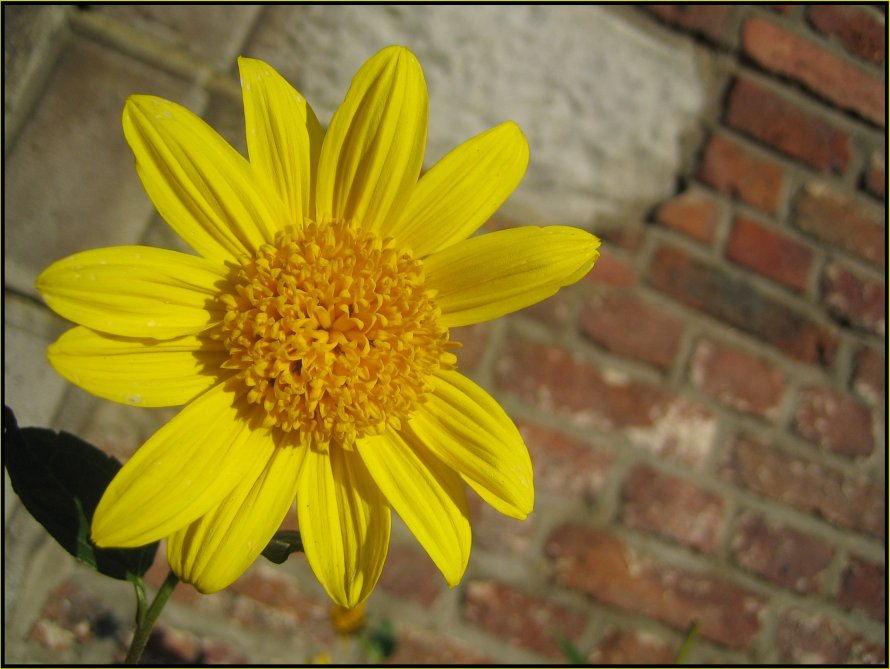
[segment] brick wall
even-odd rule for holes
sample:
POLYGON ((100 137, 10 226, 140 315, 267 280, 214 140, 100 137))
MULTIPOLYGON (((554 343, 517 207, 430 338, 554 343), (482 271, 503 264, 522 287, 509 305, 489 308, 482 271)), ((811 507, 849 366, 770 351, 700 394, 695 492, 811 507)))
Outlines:
MULTIPOLYGON (((692 621, 702 624, 692 662, 872 663, 885 661, 886 426, 885 11, 860 5, 694 6, 662 5, 622 13, 622 17, 668 43, 690 45, 715 74, 707 111, 699 121, 702 141, 679 169, 675 196, 653 203, 643 224, 607 230, 602 260, 582 282, 517 316, 459 331, 462 367, 495 393, 519 424, 534 458, 538 494, 536 513, 524 523, 503 518, 481 502, 473 504, 474 546, 468 576, 451 592, 405 529, 398 527, 380 586, 367 607, 370 623, 392 620, 398 637, 393 662, 562 662, 561 635, 595 663, 670 663, 692 621)), ((63 254, 86 221, 104 243, 173 243, 139 192, 116 125, 123 96, 137 89, 189 103, 236 142, 242 126, 231 61, 267 17, 265 8, 237 7, 237 17, 206 9, 85 11, 48 7, 4 12, 6 164, 20 176, 11 179, 6 218, 33 217, 37 231, 5 252, 6 358, 38 356, 64 325, 39 306, 23 276, 63 254), (79 137, 63 137, 65 113, 78 116, 79 137), (41 234, 41 221, 51 221, 53 235, 41 234)), ((162 658, 214 662, 304 662, 324 650, 343 660, 362 656, 357 642, 337 638, 328 620, 329 605, 299 556, 281 568, 259 563, 229 590, 207 598, 181 587, 165 614, 153 653, 162 658)), ((131 615, 129 588, 101 582, 67 560, 28 520, 7 493, 5 586, 16 620, 6 623, 9 660, 103 662, 119 655, 131 615)), ((28 375, 15 376, 14 360, 5 393, 41 384, 16 410, 37 422, 73 431, 124 457, 169 414, 111 406, 69 388, 35 362, 28 375)), ((150 578, 159 584, 165 567, 158 563, 150 578)))

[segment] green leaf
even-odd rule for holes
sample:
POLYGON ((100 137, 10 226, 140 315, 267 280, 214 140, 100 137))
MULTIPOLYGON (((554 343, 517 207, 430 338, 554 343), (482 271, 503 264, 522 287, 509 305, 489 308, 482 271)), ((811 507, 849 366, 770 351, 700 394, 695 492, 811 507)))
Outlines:
POLYGON ((587 659, 581 651, 566 637, 560 633, 556 632, 555 638, 567 660, 567 664, 576 665, 585 665, 589 663, 587 659))
POLYGON ((133 581, 141 578, 154 561, 158 543, 135 549, 118 549, 98 548, 88 537, 93 514, 101 496, 122 465, 117 460, 88 443, 70 434, 41 428, 18 428, 13 410, 3 406, 3 460, 13 487, 25 507, 56 541, 72 555, 101 573, 117 579, 133 581))
POLYGON ((674 663, 678 665, 686 663, 691 652, 694 646, 700 631, 700 622, 697 620, 693 620, 688 629, 685 637, 678 652, 674 663))
POLYGON ((290 554, 296 552, 303 552, 303 547, 299 531, 289 530, 279 530, 273 537, 261 554, 275 564, 281 564, 285 562, 290 554))

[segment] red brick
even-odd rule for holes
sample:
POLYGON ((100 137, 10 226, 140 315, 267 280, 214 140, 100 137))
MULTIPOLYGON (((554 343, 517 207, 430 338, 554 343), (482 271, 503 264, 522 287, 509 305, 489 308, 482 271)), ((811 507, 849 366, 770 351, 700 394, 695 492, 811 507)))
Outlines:
POLYGON ((850 138, 848 134, 807 111, 791 99, 781 96, 749 79, 743 78, 735 81, 729 96, 724 118, 727 125, 819 171, 842 174, 850 163, 850 138))
POLYGON ((591 499, 602 489, 607 480, 613 459, 611 455, 567 436, 563 432, 524 420, 519 420, 518 426, 531 455, 534 466, 535 482, 535 489, 578 499, 591 499))
POLYGON ((714 239, 718 222, 720 217, 720 206, 713 198, 702 193, 694 191, 687 191, 671 199, 659 206, 655 213, 655 221, 661 225, 681 233, 697 241, 710 245, 714 239))
POLYGON ((652 305, 630 293, 616 291, 595 295, 585 302, 579 316, 579 325, 582 332, 604 348, 618 355, 635 359, 662 369, 669 368, 677 355, 685 327, 681 319, 652 305))
POLYGON ((886 235, 884 224, 884 214, 881 208, 870 202, 851 196, 821 182, 810 182, 801 191, 795 202, 792 220, 798 228, 831 245, 854 254, 881 268, 885 267, 886 235))
POLYGON ((722 474, 730 480, 764 496, 815 514, 837 525, 883 538, 885 532, 884 493, 881 488, 864 478, 860 478, 793 456, 774 447, 763 444, 742 436, 734 441, 722 466, 722 474))
POLYGON ((460 348, 453 351, 458 358, 458 367, 463 371, 472 371, 478 368, 487 347, 493 325, 491 321, 452 329, 450 333, 451 340, 461 344, 460 348))
POLYGON ((648 279, 655 288, 694 308, 767 342, 790 356, 808 363, 816 363, 828 366, 834 357, 837 346, 836 336, 790 305, 761 293, 746 282, 727 272, 724 268, 694 257, 681 250, 668 247, 662 247, 656 250, 650 265, 648 279))
POLYGON ((843 324, 847 324, 884 336, 886 329, 886 295, 884 283, 867 277, 846 267, 840 263, 830 263, 825 269, 822 284, 822 299, 829 312, 843 324))
POLYGON ((667 4, 665 5, 643 5, 643 7, 666 23, 675 27, 691 33, 703 36, 714 42, 723 44, 731 42, 731 27, 732 7, 725 5, 705 5, 667 4))
POLYGON ((639 279, 636 269, 631 261, 616 256, 608 249, 604 249, 594 266, 582 280, 595 284, 617 287, 628 287, 636 285, 639 279))
POLYGON ((316 643, 328 646, 333 645, 336 635, 330 617, 333 604, 325 596, 317 597, 302 591, 298 580, 268 563, 258 562, 224 592, 213 596, 225 595, 222 601, 228 608, 228 617, 248 629, 265 631, 288 637, 298 632, 316 643))
POLYGON ((540 516, 537 513, 522 521, 502 514, 485 502, 474 492, 468 489, 467 494, 473 534, 473 550, 482 549, 503 554, 509 554, 513 560, 529 553, 532 539, 540 516))
POLYGON ((877 665, 885 663, 886 650, 884 646, 872 643, 855 634, 836 621, 821 615, 796 609, 787 609, 780 616, 776 633, 776 646, 780 662, 809 665, 877 665))
POLYGON ((870 9, 854 5, 818 4, 810 5, 807 11, 807 19, 821 34, 838 39, 847 51, 853 55, 872 63, 879 64, 884 62, 886 46, 886 29, 884 17, 879 13, 870 9))
POLYGON ((886 570, 884 566, 860 558, 855 556, 851 556, 842 574, 838 601, 845 610, 862 613, 881 622, 886 620, 886 570))
POLYGON ((506 344, 495 369, 495 384, 501 389, 544 411, 570 420, 575 426, 621 433, 635 444, 694 467, 700 466, 710 451, 716 426, 714 417, 705 409, 658 387, 634 380, 618 372, 602 370, 573 358, 562 348, 512 339, 506 344))
POLYGON ((852 384, 853 389, 859 396, 867 401, 875 409, 886 409, 886 363, 882 355, 869 347, 863 346, 856 352, 854 373, 852 384))
POLYGON ((645 665, 660 665, 664 666, 673 664, 676 654, 676 649, 664 642, 654 635, 636 630, 630 631, 619 630, 611 633, 592 650, 588 657, 588 661, 592 664, 645 665))
POLYGON ((637 465, 628 475, 622 488, 622 522, 629 527, 662 536, 694 549, 707 553, 714 553, 718 549, 724 523, 724 498, 681 478, 664 474, 644 465, 637 465))
POLYGON ((400 625, 397 631, 397 640, 393 654, 385 659, 386 664, 406 666, 429 665, 485 665, 494 663, 493 659, 473 649, 457 643, 451 638, 426 631, 400 625))
POLYGON ((463 609, 464 615, 468 621, 489 633, 507 640, 512 644, 540 654, 560 659, 566 659, 555 637, 557 632, 569 640, 575 640, 584 628, 586 620, 584 615, 543 599, 523 593, 506 584, 490 581, 471 581, 467 586, 463 609))
POLYGON ((880 198, 886 198, 886 183, 885 156, 883 151, 874 151, 871 156, 863 178, 864 185, 867 191, 880 198))
POLYGON ((555 330, 561 329, 565 324, 568 318, 574 297, 572 288, 565 288, 547 299, 525 308, 520 313, 525 316, 555 330))
POLYGON ((697 345, 690 361, 690 379, 696 387, 730 408, 756 416, 777 419, 787 385, 784 376, 769 363, 748 353, 710 341, 702 340, 697 345))
POLYGON ((419 547, 392 544, 389 549, 379 583, 380 588, 399 598, 416 602, 427 608, 435 602, 446 583, 435 565, 426 553, 419 547))
POLYGON ((805 594, 818 594, 823 590, 834 551, 829 544, 784 525, 769 521, 761 516, 751 513, 745 513, 740 517, 731 548, 733 561, 739 566, 780 585, 805 594))
POLYGON ((639 554, 618 539, 604 532, 579 526, 568 525, 556 529, 547 540, 546 553, 553 559, 556 583, 590 595, 595 599, 623 610, 655 618, 680 630, 686 630, 693 620, 700 621, 702 637, 732 648, 750 647, 760 629, 760 615, 765 602, 762 598, 732 583, 707 575, 681 570, 639 554))
POLYGON ((840 394, 828 388, 810 386, 802 389, 794 419, 795 428, 800 435, 835 453, 851 457, 869 455, 873 449, 872 422, 871 413, 867 408, 851 398, 840 394))
POLYGON ((699 172, 700 179, 721 193, 770 213, 778 209, 784 177, 779 164, 758 156, 734 142, 720 135, 713 135, 707 143, 699 172))
POLYGON ((840 108, 854 112, 883 128, 885 121, 885 89, 882 77, 870 74, 864 70, 846 62, 814 42, 800 37, 765 19, 754 17, 744 23, 742 33, 742 45, 744 53, 765 69, 778 75, 788 77, 800 83, 815 94, 840 108))
POLYGON ((729 259, 766 277, 781 283, 799 292, 804 292, 807 287, 810 270, 813 260, 813 253, 809 247, 786 235, 777 232, 751 218, 739 217, 735 221, 727 241, 726 254, 729 259))

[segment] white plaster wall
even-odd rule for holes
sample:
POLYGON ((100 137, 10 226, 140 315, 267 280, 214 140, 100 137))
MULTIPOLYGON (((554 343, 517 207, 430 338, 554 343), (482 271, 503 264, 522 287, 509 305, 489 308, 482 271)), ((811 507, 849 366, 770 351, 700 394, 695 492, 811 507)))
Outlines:
POLYGON ((589 6, 463 6, 351 6, 269 7, 274 14, 248 45, 247 54, 268 60, 300 88, 325 124, 341 100, 354 72, 366 58, 387 44, 400 43, 414 50, 423 65, 430 93, 430 125, 427 156, 428 166, 461 141, 503 120, 514 119, 524 129, 531 146, 531 164, 526 179, 502 211, 523 223, 567 223, 596 229, 597 223, 635 216, 671 194, 679 168, 681 135, 696 127, 706 96, 692 46, 641 30, 613 8, 589 6))

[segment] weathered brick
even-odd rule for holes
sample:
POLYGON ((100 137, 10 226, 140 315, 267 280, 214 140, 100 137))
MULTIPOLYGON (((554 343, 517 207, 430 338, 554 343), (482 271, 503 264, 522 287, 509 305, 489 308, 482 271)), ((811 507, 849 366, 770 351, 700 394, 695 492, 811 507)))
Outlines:
POLYGON ((886 33, 885 18, 879 13, 871 9, 855 5, 825 4, 813 4, 807 8, 807 19, 818 31, 827 36, 838 39, 848 52, 866 61, 877 64, 883 63, 885 59, 886 43, 886 33))
POLYGON ((768 20, 756 16, 745 21, 742 31, 742 47, 745 54, 766 70, 796 80, 818 96, 839 107, 856 113, 883 128, 885 121, 885 90, 882 77, 870 73, 843 60, 816 43, 800 37, 768 20))
POLYGON ((617 287, 629 287, 637 284, 639 279, 636 269, 631 261, 617 256, 607 248, 602 251, 594 267, 585 276, 583 281, 595 284, 617 287))
POLYGON ((730 408, 756 416, 777 419, 787 386, 786 379, 776 368, 762 359, 746 352, 707 340, 698 342, 690 361, 690 379, 696 387, 730 408))
POLYGON ((834 554, 833 548, 825 542, 751 512, 742 514, 739 519, 731 547, 733 561, 738 565, 773 582, 802 593, 817 594, 821 592, 826 582, 827 572, 834 554))
POLYGON ((718 548, 724 524, 724 499, 719 495, 704 489, 682 478, 661 473, 646 465, 637 465, 625 479, 622 489, 622 522, 629 527, 662 536, 705 553, 714 553, 718 548))
POLYGON ((883 211, 873 203, 846 194, 824 183, 815 181, 807 184, 801 191, 795 201, 792 221, 800 229, 827 243, 852 253, 882 268, 885 266, 886 236, 883 211))
POLYGON ((507 343, 495 368, 495 382, 498 388, 516 395, 524 401, 552 414, 569 419, 575 426, 622 433, 635 444, 695 467, 700 466, 710 451, 716 426, 714 417, 702 407, 655 386, 634 380, 618 372, 600 369, 573 358, 562 348, 514 339, 507 343))
POLYGON ((800 104, 746 78, 735 80, 728 98, 724 119, 727 125, 817 170, 836 173, 844 173, 850 162, 850 138, 848 134, 804 109, 800 104))
POLYGON ((703 637, 732 648, 746 648, 752 643, 760 628, 760 614, 765 603, 762 598, 736 585, 712 576, 680 570, 640 554, 606 532, 568 524, 557 529, 547 538, 546 553, 553 559, 555 579, 558 584, 584 593, 598 600, 621 609, 655 618, 678 629, 685 630, 693 620, 699 620, 703 637))
POLYGON ((886 328, 886 293, 884 283, 865 276, 859 272, 852 270, 837 261, 826 265, 822 282, 822 299, 829 312, 842 323, 851 325, 879 335, 884 335, 886 328))
POLYGON ((404 600, 414 601, 428 608, 435 602, 443 588, 445 581, 428 555, 420 547, 391 544, 379 583, 380 588, 404 600))
POLYGON ((809 665, 875 665, 884 663, 886 652, 885 646, 869 642, 846 628, 837 621, 819 614, 791 608, 786 610, 780 615, 776 635, 776 645, 780 662, 809 665))
POLYGON ((837 598, 841 606, 846 610, 865 614, 874 619, 883 622, 886 618, 886 567, 855 556, 850 556, 842 574, 839 592, 837 598))
POLYGON ((856 354, 854 364, 854 373, 852 381, 852 388, 858 395, 872 405, 873 409, 886 409, 886 364, 882 355, 870 347, 861 346, 856 354))
POLYGON ((672 664, 676 656, 676 650, 654 635, 649 633, 636 630, 615 630, 604 639, 588 654, 588 661, 592 664, 645 665, 667 665, 672 664))
POLYGON ((827 365, 833 360, 837 346, 836 336, 791 306, 761 293, 744 281, 733 276, 721 267, 694 257, 681 250, 665 246, 657 249, 650 266, 648 276, 649 282, 657 289, 692 307, 769 343, 790 356, 805 362, 827 365))
POLYGON ((17 251, 4 264, 6 286, 12 284, 24 294, 34 294, 33 280, 41 270, 56 260, 86 248, 137 243, 153 209, 133 168, 133 158, 120 129, 121 110, 128 95, 143 90, 188 104, 196 99, 188 85, 86 40, 74 38, 60 55, 43 97, 23 127, 19 138, 6 160, 4 242, 17 251), (102 159, 88 159, 98 153, 102 159))
POLYGON ((645 362, 662 369, 669 368, 677 355, 685 327, 681 319, 628 292, 615 291, 608 293, 599 293, 588 299, 583 306, 579 316, 579 325, 582 333, 613 353, 645 362))
POLYGON ((200 8, 192 5, 171 5, 167 7, 148 5, 100 5, 95 6, 95 10, 133 27, 142 32, 164 41, 169 45, 186 51, 197 57, 207 60, 220 69, 230 67, 239 50, 257 12, 257 7, 234 5, 224 10, 221 6, 200 8))
POLYGON ((560 431, 525 420, 518 420, 517 424, 531 455, 534 465, 535 489, 578 499, 590 499, 605 485, 613 459, 610 454, 569 437, 560 431))
POLYGON ((883 151, 876 150, 871 155, 863 177, 863 183, 867 191, 876 196, 882 198, 886 198, 886 184, 885 155, 883 151))
POLYGON ((660 5, 642 5, 645 9, 670 25, 688 32, 706 37, 710 40, 719 44, 727 44, 731 42, 731 20, 733 7, 725 5, 697 5, 675 4, 662 4, 660 5))
POLYGON ((778 209, 784 178, 782 170, 777 163, 758 156, 722 135, 715 134, 711 137, 706 146, 698 174, 700 179, 721 193, 770 213, 774 212, 778 209))
POLYGON ((467 586, 465 599, 463 603, 463 613, 468 621, 489 633, 507 640, 512 644, 540 654, 560 659, 566 659, 557 641, 557 633, 570 640, 576 639, 585 626, 586 619, 584 615, 538 597, 524 593, 506 584, 493 581, 470 581, 467 586))
POLYGON ((756 493, 818 515, 841 526, 880 537, 884 537, 885 527, 884 502, 885 496, 881 488, 864 478, 859 478, 788 454, 775 447, 760 443, 748 437, 740 437, 733 442, 722 466, 722 474, 728 479, 747 488, 756 493))
POLYGON ((405 626, 399 626, 397 642, 393 653, 385 659, 386 664, 406 666, 423 665, 470 665, 493 664, 494 660, 475 649, 457 642, 451 637, 405 626))
POLYGON ((697 191, 687 191, 678 195, 659 206, 655 213, 654 218, 657 223, 681 233, 691 238, 708 245, 713 242, 720 215, 720 206, 714 198, 697 191))
POLYGON ((786 235, 771 229, 752 218, 742 216, 735 220, 727 241, 726 254, 730 260, 749 268, 766 277, 781 283, 799 292, 806 291, 811 266, 813 262, 813 252, 808 246, 786 235))
POLYGON ((831 389, 817 386, 808 386, 801 390, 794 421, 796 431, 802 436, 833 452, 850 457, 869 455, 873 451, 872 419, 870 410, 850 397, 841 394, 831 389))

